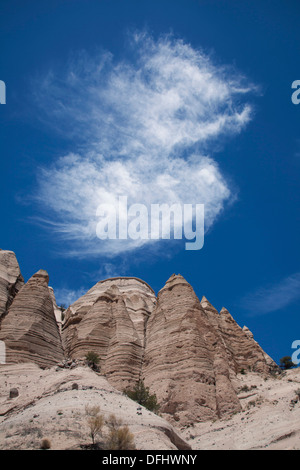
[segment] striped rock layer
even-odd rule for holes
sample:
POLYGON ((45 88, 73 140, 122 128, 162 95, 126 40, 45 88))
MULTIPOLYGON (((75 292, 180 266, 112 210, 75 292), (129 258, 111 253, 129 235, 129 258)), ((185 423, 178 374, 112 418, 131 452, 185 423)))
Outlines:
POLYGON ((112 384, 121 390, 133 386, 140 378, 144 349, 144 340, 147 321, 154 307, 156 298, 154 292, 145 282, 135 278, 113 278, 98 283, 82 297, 67 309, 62 335, 66 356, 73 358, 83 358, 88 352, 92 351, 99 355, 101 370, 112 384))
POLYGON ((182 424, 203 420, 215 419, 239 411, 240 405, 234 385, 236 374, 244 369, 265 373, 269 373, 269 366, 261 349, 254 340, 241 329, 224 308, 220 314, 204 297, 200 302, 193 289, 182 276, 173 275, 158 294, 156 307, 147 323, 145 353, 143 367, 143 376, 145 383, 157 396, 163 413, 167 413, 182 424))
POLYGON ((157 295, 147 283, 137 278, 112 278, 99 282, 66 310, 63 322, 55 300, 54 290, 48 287, 48 274, 42 270, 37 273, 24 285, 13 253, 0 251, 0 316, 0 342, 6 346, 6 362, 34 362, 42 367, 47 367, 66 359, 83 359, 89 351, 99 355, 101 374, 105 375, 111 384, 120 390, 131 389, 142 379, 151 392, 156 394, 160 405, 160 412, 171 420, 186 424, 223 417, 241 410, 235 386, 237 373, 248 370, 266 374, 277 366, 255 341, 251 332, 245 327, 241 328, 224 307, 220 313, 203 297, 200 301, 190 284, 180 275, 172 275, 157 295))
POLYGON ((40 270, 30 278, 28 282, 24 285, 17 294, 2 321, 0 327, 0 340, 6 344, 6 363, 33 362, 42 367, 50 366, 62 360, 64 356, 58 326, 55 318, 52 300, 48 287, 48 275, 46 271, 40 270))

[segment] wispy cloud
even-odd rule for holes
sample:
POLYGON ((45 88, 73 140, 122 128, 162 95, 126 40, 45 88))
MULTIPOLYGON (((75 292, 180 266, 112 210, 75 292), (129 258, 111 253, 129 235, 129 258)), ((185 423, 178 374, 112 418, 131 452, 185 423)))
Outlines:
POLYGON ((296 273, 287 277, 276 284, 266 287, 261 288, 243 297, 239 303, 242 307, 242 308, 248 312, 250 316, 262 315, 281 310, 300 299, 300 273, 296 273))
POLYGON ((91 56, 83 52, 72 58, 64 70, 51 71, 35 85, 35 98, 43 112, 43 119, 72 140, 74 147, 73 153, 63 155, 49 166, 38 169, 38 192, 35 197, 47 212, 47 218, 40 218, 40 222, 48 225, 49 229, 58 233, 68 244, 68 253, 86 255, 98 253, 116 255, 148 243, 147 240, 125 240, 101 241, 96 236, 96 210, 100 203, 116 204, 117 196, 128 196, 128 204, 141 203, 148 207, 153 203, 205 204, 205 226, 208 230, 234 195, 212 154, 220 139, 239 133, 247 124, 252 116, 251 106, 244 100, 246 95, 257 89, 244 78, 223 67, 214 65, 208 56, 179 40, 166 36, 155 41, 146 33, 132 35, 130 59, 116 61, 110 53, 104 52, 91 56))
POLYGON ((101 264, 100 268, 95 271, 89 272, 89 276, 90 280, 88 287, 81 287, 77 289, 74 289, 67 286, 59 287, 53 287, 56 302, 58 306, 63 305, 69 306, 79 299, 81 297, 86 294, 96 281, 97 282, 110 278, 122 276, 126 276, 128 273, 128 267, 123 259, 116 264, 108 262, 105 262, 101 264))
POLYGON ((70 289, 66 287, 62 287, 60 288, 54 288, 54 293, 57 305, 59 306, 62 305, 66 305, 67 307, 73 303, 86 293, 88 289, 83 288, 77 289, 70 289))

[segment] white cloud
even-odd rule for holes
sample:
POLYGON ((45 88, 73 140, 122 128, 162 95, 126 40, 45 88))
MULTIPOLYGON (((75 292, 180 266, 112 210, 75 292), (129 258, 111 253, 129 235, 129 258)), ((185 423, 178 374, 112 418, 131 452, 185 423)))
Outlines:
POLYGON ((278 311, 285 308, 294 302, 300 299, 300 273, 295 273, 285 278, 276 284, 267 287, 261 288, 252 293, 247 295, 240 301, 240 305, 252 316, 260 315, 278 311))
POLYGON ((58 306, 63 305, 67 307, 73 303, 86 293, 88 289, 80 288, 82 289, 70 289, 66 287, 61 287, 63 288, 55 288, 54 291, 56 302, 58 306))
POLYGON ((72 59, 64 71, 52 72, 42 79, 40 85, 36 84, 35 98, 43 110, 43 119, 74 141, 74 152, 63 156, 47 167, 40 168, 38 174, 38 193, 35 197, 42 205, 47 216, 39 219, 68 242, 68 253, 85 255, 98 253, 114 255, 148 243, 148 241, 117 240, 101 241, 96 237, 96 210, 100 203, 115 203, 118 196, 128 196, 128 204, 141 203, 148 206, 153 203, 205 204, 205 229, 209 229, 223 209, 225 203, 234 196, 217 163, 210 155, 221 138, 240 132, 251 119, 252 109, 248 103, 242 103, 244 96, 256 89, 242 77, 221 67, 213 65, 209 57, 181 41, 166 37, 155 41, 146 34, 135 34, 132 39, 131 59, 116 61, 108 52, 89 57, 84 52, 72 59))

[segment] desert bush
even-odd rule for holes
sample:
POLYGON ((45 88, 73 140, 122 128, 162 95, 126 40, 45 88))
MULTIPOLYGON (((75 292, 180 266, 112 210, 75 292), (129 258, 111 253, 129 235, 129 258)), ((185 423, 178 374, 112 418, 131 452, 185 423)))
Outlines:
POLYGON ((117 427, 115 428, 111 427, 107 441, 106 446, 108 450, 135 450, 134 438, 133 434, 129 430, 128 426, 124 426, 122 427, 117 427))
POLYGON ((104 424, 104 420, 103 416, 99 414, 100 412, 100 407, 98 406, 89 406, 87 405, 85 409, 87 417, 87 423, 89 427, 90 437, 91 435, 93 446, 95 443, 96 436, 102 433, 102 429, 104 424))
POLYGON ((134 437, 132 433, 131 434, 127 425, 123 426, 122 419, 117 418, 114 414, 111 414, 107 422, 106 422, 108 429, 109 427, 109 432, 105 442, 105 448, 108 450, 134 450, 135 448, 134 437))
POLYGON ((255 407, 256 405, 256 401, 254 400, 252 400, 248 402, 248 408, 253 407, 251 406, 255 407))
POLYGON ((47 439, 43 439, 41 443, 40 449, 41 448, 43 450, 47 450, 51 448, 51 442, 47 439))
POLYGON ((122 424, 122 420, 117 418, 116 417, 114 414, 111 414, 109 417, 109 421, 107 423, 107 427, 108 425, 109 429, 118 429, 122 424))
POLYGON ((139 381, 138 383, 133 390, 129 390, 127 389, 124 393, 130 398, 135 401, 149 410, 154 412, 157 413, 160 407, 157 401, 157 398, 155 394, 150 394, 149 388, 144 385, 143 381, 139 381))
POLYGON ((100 413, 100 407, 97 405, 89 406, 91 405, 86 405, 85 410, 86 415, 89 416, 94 416, 100 413))
POLYGON ((85 358, 89 367, 91 367, 93 370, 98 371, 99 369, 99 365, 100 359, 97 353, 93 352, 94 351, 90 351, 86 354, 85 358))
POLYGON ((295 393, 298 400, 300 400, 300 389, 299 387, 296 391, 295 389, 295 393))

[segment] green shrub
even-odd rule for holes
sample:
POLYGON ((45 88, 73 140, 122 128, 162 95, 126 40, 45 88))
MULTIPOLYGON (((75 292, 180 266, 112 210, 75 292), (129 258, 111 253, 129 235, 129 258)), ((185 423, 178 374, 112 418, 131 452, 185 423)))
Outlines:
POLYGON ((150 394, 149 388, 144 385, 143 381, 140 380, 137 384, 133 390, 125 390, 125 394, 130 398, 146 408, 151 411, 157 413, 159 409, 159 405, 157 401, 157 398, 155 394, 150 394))
POLYGON ((89 367, 90 367, 94 370, 99 371, 99 364, 100 360, 99 355, 92 351, 90 351, 86 354, 85 358, 87 362, 89 367))
POLYGON ((292 361, 290 356, 284 356, 284 357, 280 359, 280 368, 284 370, 287 370, 292 368, 296 366, 295 365, 292 361))

